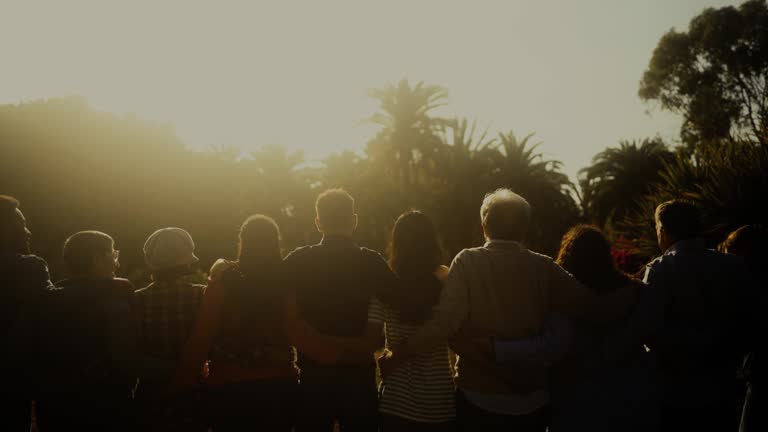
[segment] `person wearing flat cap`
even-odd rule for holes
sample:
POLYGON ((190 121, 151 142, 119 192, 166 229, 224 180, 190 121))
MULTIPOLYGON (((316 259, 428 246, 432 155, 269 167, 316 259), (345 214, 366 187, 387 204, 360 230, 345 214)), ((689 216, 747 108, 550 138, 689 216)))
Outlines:
POLYGON ((135 291, 135 307, 139 329, 139 350, 150 360, 153 367, 143 372, 137 392, 137 399, 142 407, 140 416, 148 428, 161 428, 178 426, 184 411, 177 400, 168 400, 167 390, 179 359, 180 353, 193 328, 205 286, 190 283, 187 277, 195 272, 195 266, 199 260, 195 254, 195 244, 190 234, 182 228, 169 227, 157 230, 149 236, 143 247, 145 262, 153 280, 147 287, 135 291))

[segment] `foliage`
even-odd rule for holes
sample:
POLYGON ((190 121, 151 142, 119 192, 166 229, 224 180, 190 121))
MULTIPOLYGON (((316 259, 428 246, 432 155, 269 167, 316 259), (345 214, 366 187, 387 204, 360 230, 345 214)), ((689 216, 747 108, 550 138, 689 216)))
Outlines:
POLYGON ((693 158, 680 154, 667 164, 662 174, 662 182, 657 183, 652 193, 642 200, 638 209, 621 224, 622 231, 630 238, 636 239, 637 252, 646 257, 651 257, 659 253, 656 243, 653 217, 655 206, 666 200, 676 198, 687 198, 697 203, 701 210, 706 231, 705 236, 712 246, 723 240, 728 233, 743 225, 752 223, 765 224, 768 220, 768 206, 765 202, 765 193, 768 189, 768 145, 730 140, 703 147, 701 158, 693 158))
POLYGON ((369 120, 383 127, 377 139, 381 146, 380 153, 384 154, 390 162, 397 161, 396 173, 399 179, 403 196, 412 185, 418 162, 428 160, 428 156, 433 152, 435 128, 441 121, 430 116, 431 111, 445 104, 447 90, 442 87, 433 85, 425 85, 422 81, 411 87, 407 80, 403 79, 396 86, 391 85, 383 89, 371 89, 369 95, 379 101, 379 109, 369 120))
POLYGON ((684 121, 681 137, 689 146, 728 138, 752 140, 764 144, 768 143, 768 5, 765 0, 749 0, 738 7, 708 8, 690 22, 687 32, 670 31, 661 38, 640 83, 639 95, 642 99, 659 101, 663 108, 682 114, 684 121))
POLYGON ((519 142, 511 132, 494 139, 478 131, 476 121, 433 119, 427 114, 445 98, 442 88, 420 84, 411 87, 404 80, 400 85, 371 93, 382 101, 382 129, 369 143, 364 156, 350 151, 329 155, 320 166, 306 163, 301 152, 290 152, 279 146, 266 146, 245 154, 229 147, 195 151, 186 148, 169 127, 138 119, 94 111, 81 99, 57 99, 0 107, 0 192, 18 197, 29 220, 36 252, 48 259, 55 277, 63 277, 59 248, 67 236, 79 230, 96 229, 112 234, 121 252, 122 273, 142 282, 142 242, 158 227, 177 226, 187 229, 196 238, 202 269, 218 257, 233 257, 239 224, 252 212, 270 215, 280 224, 285 250, 319 240, 313 221, 315 196, 326 187, 345 186, 356 198, 359 216, 358 242, 383 251, 394 219, 408 207, 418 207, 430 213, 443 233, 448 260, 461 249, 482 243, 479 225, 479 206, 484 194, 498 187, 510 187, 527 197, 535 207, 536 223, 530 237, 531 247, 552 254, 561 234, 578 214, 567 177, 560 172, 560 162, 545 160, 530 143, 530 135, 519 142))
POLYGON ((665 163, 674 159, 674 154, 662 140, 657 139, 645 139, 640 142, 621 141, 617 147, 610 147, 595 156, 590 166, 579 171, 579 183, 582 195, 581 204, 586 217, 590 222, 600 226, 612 226, 613 222, 622 220, 629 214, 638 209, 638 200, 652 191, 653 186, 661 180, 661 173, 665 163))
POLYGON ((533 219, 529 239, 530 246, 537 250, 556 252, 561 237, 565 230, 578 221, 579 209, 574 198, 575 188, 566 175, 559 171, 562 165, 560 161, 544 159, 543 154, 535 152, 541 143, 530 145, 531 133, 519 141, 511 131, 499 134, 499 148, 495 155, 494 174, 496 187, 507 187, 527 198, 533 208, 533 219))

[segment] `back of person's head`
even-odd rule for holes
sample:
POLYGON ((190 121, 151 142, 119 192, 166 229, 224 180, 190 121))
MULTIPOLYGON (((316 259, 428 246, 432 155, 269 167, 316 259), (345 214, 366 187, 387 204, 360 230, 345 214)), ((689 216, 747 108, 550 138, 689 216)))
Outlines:
POLYGON ((315 206, 317 216, 316 223, 320 231, 327 234, 351 234, 356 227, 357 219, 355 212, 355 202, 352 196, 342 188, 334 188, 322 192, 317 198, 315 206))
POLYGON ((619 288, 628 281, 628 277, 618 270, 614 262, 610 243, 600 230, 594 226, 584 225, 577 225, 569 230, 562 238, 556 262, 570 273, 580 282, 599 293, 608 292, 619 288))
POLYGON ((223 280, 225 287, 223 322, 222 328, 225 335, 241 340, 246 340, 264 332, 279 331, 282 308, 280 302, 282 298, 280 233, 277 223, 268 216, 258 214, 248 217, 240 227, 238 246, 237 272, 229 272, 224 274, 223 280))
POLYGON ((425 214, 417 210, 410 210, 399 216, 392 231, 390 243, 390 266, 397 275, 404 278, 417 278, 432 275, 441 260, 441 251, 437 231, 431 219, 425 214))
POLYGON ((19 210, 20 205, 18 200, 10 196, 4 195, 0 195, 0 253, 29 253, 28 236, 24 219, 19 210))
POLYGON ((503 187, 485 195, 482 203, 480 213, 483 228, 486 238, 497 240, 524 241, 531 219, 531 208, 529 203, 521 196, 503 187))
POLYGON ((82 231, 72 235, 65 241, 63 249, 63 256, 69 271, 74 276, 91 276, 108 277, 109 273, 113 273, 116 260, 116 251, 114 251, 114 240, 108 235, 102 232, 96 231, 82 231), (111 265, 113 270, 109 271, 111 265))
POLYGON ((241 267, 242 271, 247 273, 251 269, 265 269, 273 266, 281 261, 280 236, 280 232, 277 223, 271 218, 264 215, 259 214, 248 217, 241 226, 239 233, 238 252, 238 261, 241 267))
POLYGON ((740 256, 748 260, 752 260, 760 257, 764 257, 768 256, 768 229, 761 225, 745 225, 730 233, 722 245, 723 252, 740 256))
POLYGON ((195 244, 190 234, 184 229, 173 227, 158 229, 148 237, 143 247, 145 261, 155 280, 175 279, 181 276, 192 273, 192 266, 199 261, 195 254, 195 244))
POLYGON ((440 264, 442 255, 437 231, 431 219, 421 211, 411 210, 399 216, 392 231, 389 249, 389 265, 403 283, 389 291, 378 293, 379 299, 393 308, 403 322, 419 325, 426 321, 431 315, 432 308, 438 301, 443 284, 433 275, 440 264))
POLYGON ((661 204, 656 208, 655 215, 657 226, 669 238, 671 242, 686 240, 698 237, 701 233, 701 217, 698 209, 693 202, 681 199, 674 199, 661 204))

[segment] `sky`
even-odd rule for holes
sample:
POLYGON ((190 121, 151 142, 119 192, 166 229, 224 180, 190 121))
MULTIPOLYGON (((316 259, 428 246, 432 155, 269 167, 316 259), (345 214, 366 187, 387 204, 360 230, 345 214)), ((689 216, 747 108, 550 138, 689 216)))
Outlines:
POLYGON ((377 108, 366 92, 406 78, 448 88, 449 103, 436 114, 468 117, 493 133, 512 130, 521 137, 533 132, 546 158, 563 161, 565 172, 573 177, 596 153, 621 141, 658 135, 674 143, 678 136, 681 119, 637 98, 638 83, 660 37, 671 28, 683 29, 700 10, 740 2, 708 0, 532 0, 242 1, 32 1, 0 0, 0 104, 75 95, 84 96, 95 109, 173 124, 179 136, 191 147, 232 146, 246 149, 275 144, 303 150, 310 161, 344 149, 360 151, 377 128, 364 122, 377 108))

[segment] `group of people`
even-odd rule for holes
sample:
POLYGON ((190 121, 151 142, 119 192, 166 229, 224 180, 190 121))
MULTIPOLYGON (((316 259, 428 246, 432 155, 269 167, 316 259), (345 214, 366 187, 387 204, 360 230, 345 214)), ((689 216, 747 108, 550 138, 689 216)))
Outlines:
POLYGON ((1 389, 0 422, 4 431, 29 430, 31 418, 40 432, 63 430, 166 430, 363 431, 598 431, 763 430, 762 325, 764 272, 759 268, 767 234, 760 226, 745 226, 727 238, 720 253, 705 246, 698 209, 686 200, 662 202, 654 215, 661 255, 649 264, 642 279, 625 274, 615 266, 610 242, 598 228, 579 224, 564 235, 556 259, 527 250, 525 243, 532 212, 527 200, 505 188, 486 194, 479 212, 486 244, 461 251, 446 268, 437 231, 429 217, 416 209, 403 213, 394 224, 387 258, 353 242, 357 221, 354 199, 343 189, 330 189, 317 196, 315 223, 323 238, 319 244, 301 247, 282 257, 278 224, 265 215, 250 216, 240 227, 236 259, 215 261, 205 286, 188 282, 198 263, 193 238, 183 228, 161 228, 147 239, 143 252, 152 283, 136 291, 130 281, 115 277, 120 255, 111 236, 97 231, 78 232, 67 239, 62 250, 71 278, 53 284, 45 260, 30 253, 30 234, 17 200, 0 195, 0 330, 5 348, 0 364, 7 377, 1 389))

